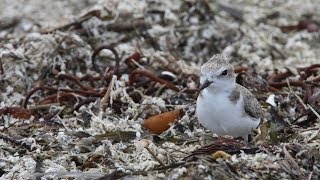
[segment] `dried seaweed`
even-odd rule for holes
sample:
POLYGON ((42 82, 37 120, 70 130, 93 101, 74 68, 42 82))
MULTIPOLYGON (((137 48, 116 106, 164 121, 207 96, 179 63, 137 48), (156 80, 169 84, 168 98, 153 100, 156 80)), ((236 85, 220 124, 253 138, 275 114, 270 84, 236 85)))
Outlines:
MULTIPOLYGON (((205 1, 118 1, 80 2, 75 0, 47 2, 32 0, 24 4, 18 1, 5 2, 0 19, 0 150, 0 177, 6 179, 43 178, 75 178, 104 179, 152 177, 178 179, 183 177, 201 179, 315 179, 320 176, 319 133, 320 94, 319 35, 319 5, 311 1, 266 2, 262 1, 226 1, 222 3, 205 1), (222 53, 229 57, 238 74, 237 82, 251 90, 262 105, 266 115, 259 129, 252 134, 254 140, 249 143, 236 139, 223 137, 215 138, 198 123, 195 113, 195 104, 198 92, 200 66, 214 53, 222 53), (180 116, 170 116, 164 127, 153 136, 143 125, 144 120, 150 117, 160 117, 168 112, 176 112, 182 110, 180 116), (231 154, 230 158, 223 160, 212 159, 209 155, 219 150, 231 154)), ((162 118, 151 122, 153 127, 159 128, 159 121, 163 122, 162 118)))

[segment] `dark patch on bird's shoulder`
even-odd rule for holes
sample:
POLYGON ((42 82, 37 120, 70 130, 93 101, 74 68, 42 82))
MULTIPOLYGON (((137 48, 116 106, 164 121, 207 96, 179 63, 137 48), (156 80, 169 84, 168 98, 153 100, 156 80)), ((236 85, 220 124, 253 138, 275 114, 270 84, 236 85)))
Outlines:
POLYGON ((237 103, 237 102, 240 98, 240 92, 238 88, 234 88, 234 89, 229 96, 230 101, 235 104, 237 103))

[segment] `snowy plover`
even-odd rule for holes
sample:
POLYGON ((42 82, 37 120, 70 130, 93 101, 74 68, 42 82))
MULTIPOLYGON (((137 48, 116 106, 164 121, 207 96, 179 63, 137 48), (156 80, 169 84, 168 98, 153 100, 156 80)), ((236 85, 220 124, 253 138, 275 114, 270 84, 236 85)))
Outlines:
POLYGON ((197 99, 197 104, 196 113, 199 121, 202 125, 218 135, 231 135, 234 137, 243 137, 247 142, 248 135, 251 131, 253 129, 257 128, 262 117, 262 109, 258 101, 249 90, 235 82, 235 74, 232 66, 223 55, 217 54, 210 58, 208 62, 201 67, 200 82, 201 86, 199 95, 197 99))

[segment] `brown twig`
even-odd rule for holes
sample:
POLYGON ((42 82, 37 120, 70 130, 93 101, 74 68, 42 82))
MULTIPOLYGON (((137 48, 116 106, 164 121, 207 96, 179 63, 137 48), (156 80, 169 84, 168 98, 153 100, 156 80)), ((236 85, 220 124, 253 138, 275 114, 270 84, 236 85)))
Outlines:
MULTIPOLYGON (((294 80, 290 81, 289 79, 289 82, 291 86, 302 87, 306 84, 311 84, 315 82, 320 82, 320 77, 318 78, 316 78, 311 81, 306 81, 294 80)), ((275 88, 278 88, 287 87, 287 82, 274 82, 270 81, 268 82, 269 86, 271 86, 275 88)))
POLYGON ((316 68, 320 68, 320 64, 313 64, 309 66, 304 68, 299 68, 298 70, 307 72, 311 70, 316 68))
MULTIPOLYGON (((313 84, 316 82, 320 82, 320 77, 317 77, 311 80, 306 81, 307 78, 314 73, 319 72, 314 69, 319 68, 320 68, 320 64, 314 64, 304 68, 298 68, 299 73, 300 75, 300 79, 302 80, 294 80, 284 81, 282 80, 286 79, 291 76, 294 75, 288 68, 287 71, 287 72, 274 75, 269 78, 268 79, 268 85, 274 88, 280 88, 288 86, 288 82, 291 86, 301 87, 305 87, 308 84, 313 84)), ((305 98, 306 100, 306 95, 305 98)))
MULTIPOLYGON (((268 82, 269 86, 271 86, 275 88, 279 88, 286 87, 288 86, 287 82, 270 82, 272 81, 268 82)), ((289 81, 289 82, 291 86, 302 87, 304 84, 304 82, 300 81, 289 81)))
POLYGON ((136 80, 136 76, 139 75, 147 77, 152 80, 161 84, 162 84, 166 85, 164 86, 175 91, 190 94, 194 94, 199 92, 199 89, 197 88, 193 89, 187 88, 185 88, 181 90, 173 84, 170 82, 166 80, 160 78, 156 76, 155 76, 149 72, 142 70, 137 69, 133 71, 132 71, 129 77, 129 85, 133 85, 133 84, 136 80))
POLYGON ((62 74, 60 73, 56 75, 56 78, 61 79, 67 79, 72 81, 76 83, 74 84, 77 84, 81 89, 85 90, 89 90, 93 89, 91 87, 87 87, 81 83, 79 78, 75 76, 67 74, 62 74))
POLYGON ((271 76, 269 79, 270 82, 280 82, 285 79, 291 76, 292 75, 294 74, 288 69, 287 70, 287 71, 283 73, 279 73, 271 76))
POLYGON ((126 58, 124 62, 129 66, 133 68, 137 66, 136 65, 135 62, 139 62, 141 58, 141 54, 138 52, 134 52, 134 53, 127 58, 126 58))
POLYGON ((312 65, 311 65, 307 67, 302 68, 298 68, 298 70, 300 74, 301 78, 299 79, 305 80, 311 75, 317 72, 320 72, 316 69, 319 68, 320 68, 320 64, 314 64, 312 65))
POLYGON ((93 102, 97 100, 97 97, 89 97, 89 98, 82 100, 73 108, 77 111, 77 109, 78 111, 80 107, 86 104, 93 102))
POLYGON ((102 95, 102 93, 92 90, 91 91, 77 90, 68 89, 62 88, 57 88, 45 86, 41 86, 33 89, 28 93, 23 104, 23 106, 26 110, 27 109, 27 105, 30 98, 35 92, 42 90, 44 90, 56 92, 60 91, 62 92, 66 92, 78 94, 83 96, 94 97, 101 97, 102 95))
POLYGON ((236 140, 227 138, 221 138, 217 139, 211 143, 200 148, 194 151, 188 156, 184 158, 184 160, 196 155, 206 155, 211 154, 219 150, 225 151, 226 153, 233 154, 239 153, 242 150, 247 152, 245 153, 254 153, 259 148, 250 147, 246 147, 246 145, 236 140))
POLYGON ((50 95, 48 96, 44 99, 40 101, 39 100, 39 104, 49 104, 58 102, 60 103, 66 101, 74 101, 72 100, 76 99, 75 95, 71 93, 60 93, 59 95, 57 94, 50 95))
POLYGON ((0 75, 4 74, 3 63, 2 64, 2 59, 0 57, 0 75))
POLYGON ((131 85, 131 87, 136 80, 137 75, 138 75, 142 76, 147 77, 152 80, 161 84, 163 84, 168 88, 178 92, 179 90, 180 89, 173 84, 172 83, 162 79, 154 75, 149 72, 142 70, 137 69, 132 72, 131 73, 129 77, 129 85, 131 85))
POLYGON ((208 145, 202 147, 192 152, 192 155, 205 154, 210 154, 214 152, 219 150, 228 151, 228 153, 234 153, 239 151, 240 149, 241 148, 246 146, 238 141, 231 139, 224 138, 220 138, 216 140, 212 143, 208 145))
POLYGON ((296 172, 298 173, 299 177, 299 179, 305 179, 305 175, 301 170, 298 164, 291 155, 288 151, 286 147, 286 145, 284 145, 283 150, 283 152, 288 160, 291 164, 290 164, 295 171, 296 172))
POLYGON ((96 17, 100 18, 101 14, 100 10, 95 10, 91 11, 80 17, 80 18, 75 21, 58 27, 51 29, 49 29, 41 30, 41 33, 44 34, 51 33, 55 31, 60 30, 60 31, 65 30, 73 26, 78 26, 82 24, 84 22, 92 18, 92 17, 96 17))
POLYGON ((15 118, 22 119, 29 119, 31 117, 32 113, 30 110, 27 110, 21 107, 5 107, 0 109, 0 116, 5 115, 11 114, 9 115, 11 115, 15 118))
POLYGON ((84 76, 79 78, 80 81, 91 81, 89 82, 93 81, 97 81, 101 80, 101 77, 100 76, 94 77, 90 75, 86 75, 84 76))
POLYGON ((148 146, 145 147, 147 150, 152 156, 156 161, 158 161, 161 166, 164 167, 165 165, 154 153, 148 146))

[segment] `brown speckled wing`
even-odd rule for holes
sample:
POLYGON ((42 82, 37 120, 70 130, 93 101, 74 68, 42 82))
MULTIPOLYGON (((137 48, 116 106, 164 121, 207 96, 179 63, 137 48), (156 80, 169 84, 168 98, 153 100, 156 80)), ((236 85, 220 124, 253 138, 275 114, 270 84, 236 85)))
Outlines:
POLYGON ((247 114, 253 118, 262 118, 263 112, 260 104, 253 94, 247 89, 246 88, 242 86, 237 84, 237 88, 240 90, 243 97, 244 107, 246 115, 247 114))

